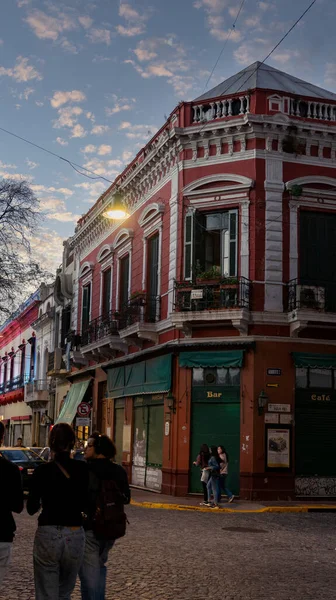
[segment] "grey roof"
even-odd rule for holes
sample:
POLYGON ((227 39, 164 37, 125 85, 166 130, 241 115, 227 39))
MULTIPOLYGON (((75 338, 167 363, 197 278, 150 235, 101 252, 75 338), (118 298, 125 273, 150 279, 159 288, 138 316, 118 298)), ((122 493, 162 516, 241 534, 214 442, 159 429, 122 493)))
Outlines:
POLYGON ((232 76, 196 99, 196 101, 219 97, 246 91, 250 89, 265 89, 275 91, 279 91, 300 96, 304 96, 322 99, 336 100, 336 94, 319 87, 288 74, 261 62, 255 62, 238 73, 232 76))

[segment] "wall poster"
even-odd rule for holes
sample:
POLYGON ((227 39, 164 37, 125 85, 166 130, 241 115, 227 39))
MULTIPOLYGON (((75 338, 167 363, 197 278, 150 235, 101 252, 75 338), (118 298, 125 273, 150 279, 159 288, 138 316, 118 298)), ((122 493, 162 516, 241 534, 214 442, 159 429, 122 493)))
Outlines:
POLYGON ((290 427, 284 427, 268 426, 266 429, 266 469, 278 469, 282 470, 291 468, 291 431, 290 427))

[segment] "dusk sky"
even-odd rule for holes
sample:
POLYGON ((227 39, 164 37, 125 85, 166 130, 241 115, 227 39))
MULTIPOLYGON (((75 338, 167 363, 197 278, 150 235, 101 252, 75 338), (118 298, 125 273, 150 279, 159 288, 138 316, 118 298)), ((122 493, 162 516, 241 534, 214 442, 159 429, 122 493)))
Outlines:
MULTIPOLYGON (((117 0, 1 0, 2 15, 0 29, 0 93, 1 111, 0 126, 28 139, 111 180, 121 171, 181 100, 190 100, 201 94, 235 19, 241 0, 131 0, 124 2, 117 0)), ((0 177, 28 178, 40 200, 45 219, 34 243, 38 255, 46 267, 53 269, 61 262, 62 240, 72 235, 77 218, 87 211, 109 184, 101 179, 92 180, 78 174, 66 163, 0 131, 0 177)), ((256 60, 262 60, 309 4, 309 0, 281 0, 267 1, 247 0, 207 90, 256 60)), ((335 34, 336 2, 319 0, 267 63, 272 66, 336 92, 335 34)))

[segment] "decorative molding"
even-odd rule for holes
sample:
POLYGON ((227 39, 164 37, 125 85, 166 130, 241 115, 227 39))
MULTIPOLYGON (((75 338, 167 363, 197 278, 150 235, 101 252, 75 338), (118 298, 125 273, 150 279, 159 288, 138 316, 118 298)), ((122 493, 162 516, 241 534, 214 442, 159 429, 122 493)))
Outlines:
POLYGON ((117 234, 114 240, 113 247, 114 250, 121 246, 134 237, 134 232, 132 229, 122 228, 117 234))
MULTIPOLYGON (((244 187, 252 188, 254 185, 254 180, 243 176, 232 173, 227 173, 223 174, 219 174, 207 176, 201 178, 194 181, 188 185, 184 187, 183 191, 184 195, 188 195, 190 192, 197 191, 197 188, 213 183, 233 181, 240 184, 244 187)), ((211 188, 204 190, 198 190, 198 193, 206 194, 211 191, 211 188)), ((216 188, 216 191, 222 188, 225 192, 225 187, 221 188, 216 188)), ((230 190, 234 188, 234 186, 230 186, 230 190)))
POLYGON ((165 205, 161 203, 152 203, 148 205, 147 205, 141 214, 138 220, 139 226, 143 227, 153 220, 156 217, 163 214, 165 209, 165 205))
POLYGON ((94 268, 94 263, 92 262, 86 261, 81 265, 79 273, 79 278, 81 278, 90 274, 91 272, 91 275, 94 268))
MULTIPOLYGON (((310 176, 305 176, 294 179, 286 182, 285 186, 288 191, 295 185, 303 185, 313 183, 317 183, 323 185, 329 185, 336 188, 336 178, 325 176, 312 175, 310 176)), ((322 196, 325 190, 320 190, 319 192, 322 196)), ((330 160, 329 158, 324 160, 330 160)))
POLYGON ((112 255, 114 250, 113 246, 110 244, 106 244, 102 246, 97 255, 97 262, 101 262, 103 261, 112 255))

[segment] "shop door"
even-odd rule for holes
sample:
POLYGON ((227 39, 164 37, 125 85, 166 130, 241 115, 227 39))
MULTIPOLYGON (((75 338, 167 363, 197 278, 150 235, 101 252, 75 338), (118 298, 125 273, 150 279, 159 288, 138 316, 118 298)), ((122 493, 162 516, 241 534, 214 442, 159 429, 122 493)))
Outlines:
POLYGON ((239 369, 194 369, 194 384, 192 390, 191 444, 190 469, 190 493, 200 493, 202 489, 200 478, 200 469, 193 466, 202 444, 224 446, 229 456, 229 473, 227 481, 228 486, 235 495, 239 494, 239 488, 240 470, 239 466, 240 450, 240 387, 234 384, 239 383, 240 373, 239 369), (217 384, 222 381, 232 385, 222 386, 217 384), (211 381, 215 382, 211 385, 207 385, 207 380, 211 381))
POLYGON ((295 433, 295 456, 296 490, 297 495, 320 496, 336 496, 336 467, 335 463, 336 447, 336 395, 334 391, 297 390, 296 389, 295 433))
POLYGON ((133 451, 132 481, 133 485, 155 490, 160 491, 162 484, 162 466, 163 444, 164 410, 163 404, 151 404, 150 399, 146 399, 144 404, 140 406, 135 405, 134 410, 134 428, 133 451))
POLYGON ((122 464, 123 452, 123 432, 125 416, 124 400, 115 400, 114 421, 114 433, 113 437, 116 448, 117 449, 116 460, 117 463, 122 464))
POLYGON ((19 437, 23 437, 23 428, 21 424, 15 424, 12 428, 12 446, 15 446, 19 437))
POLYGON ((23 427, 23 445, 28 447, 32 445, 32 427, 30 423, 28 424, 24 424, 23 427))

